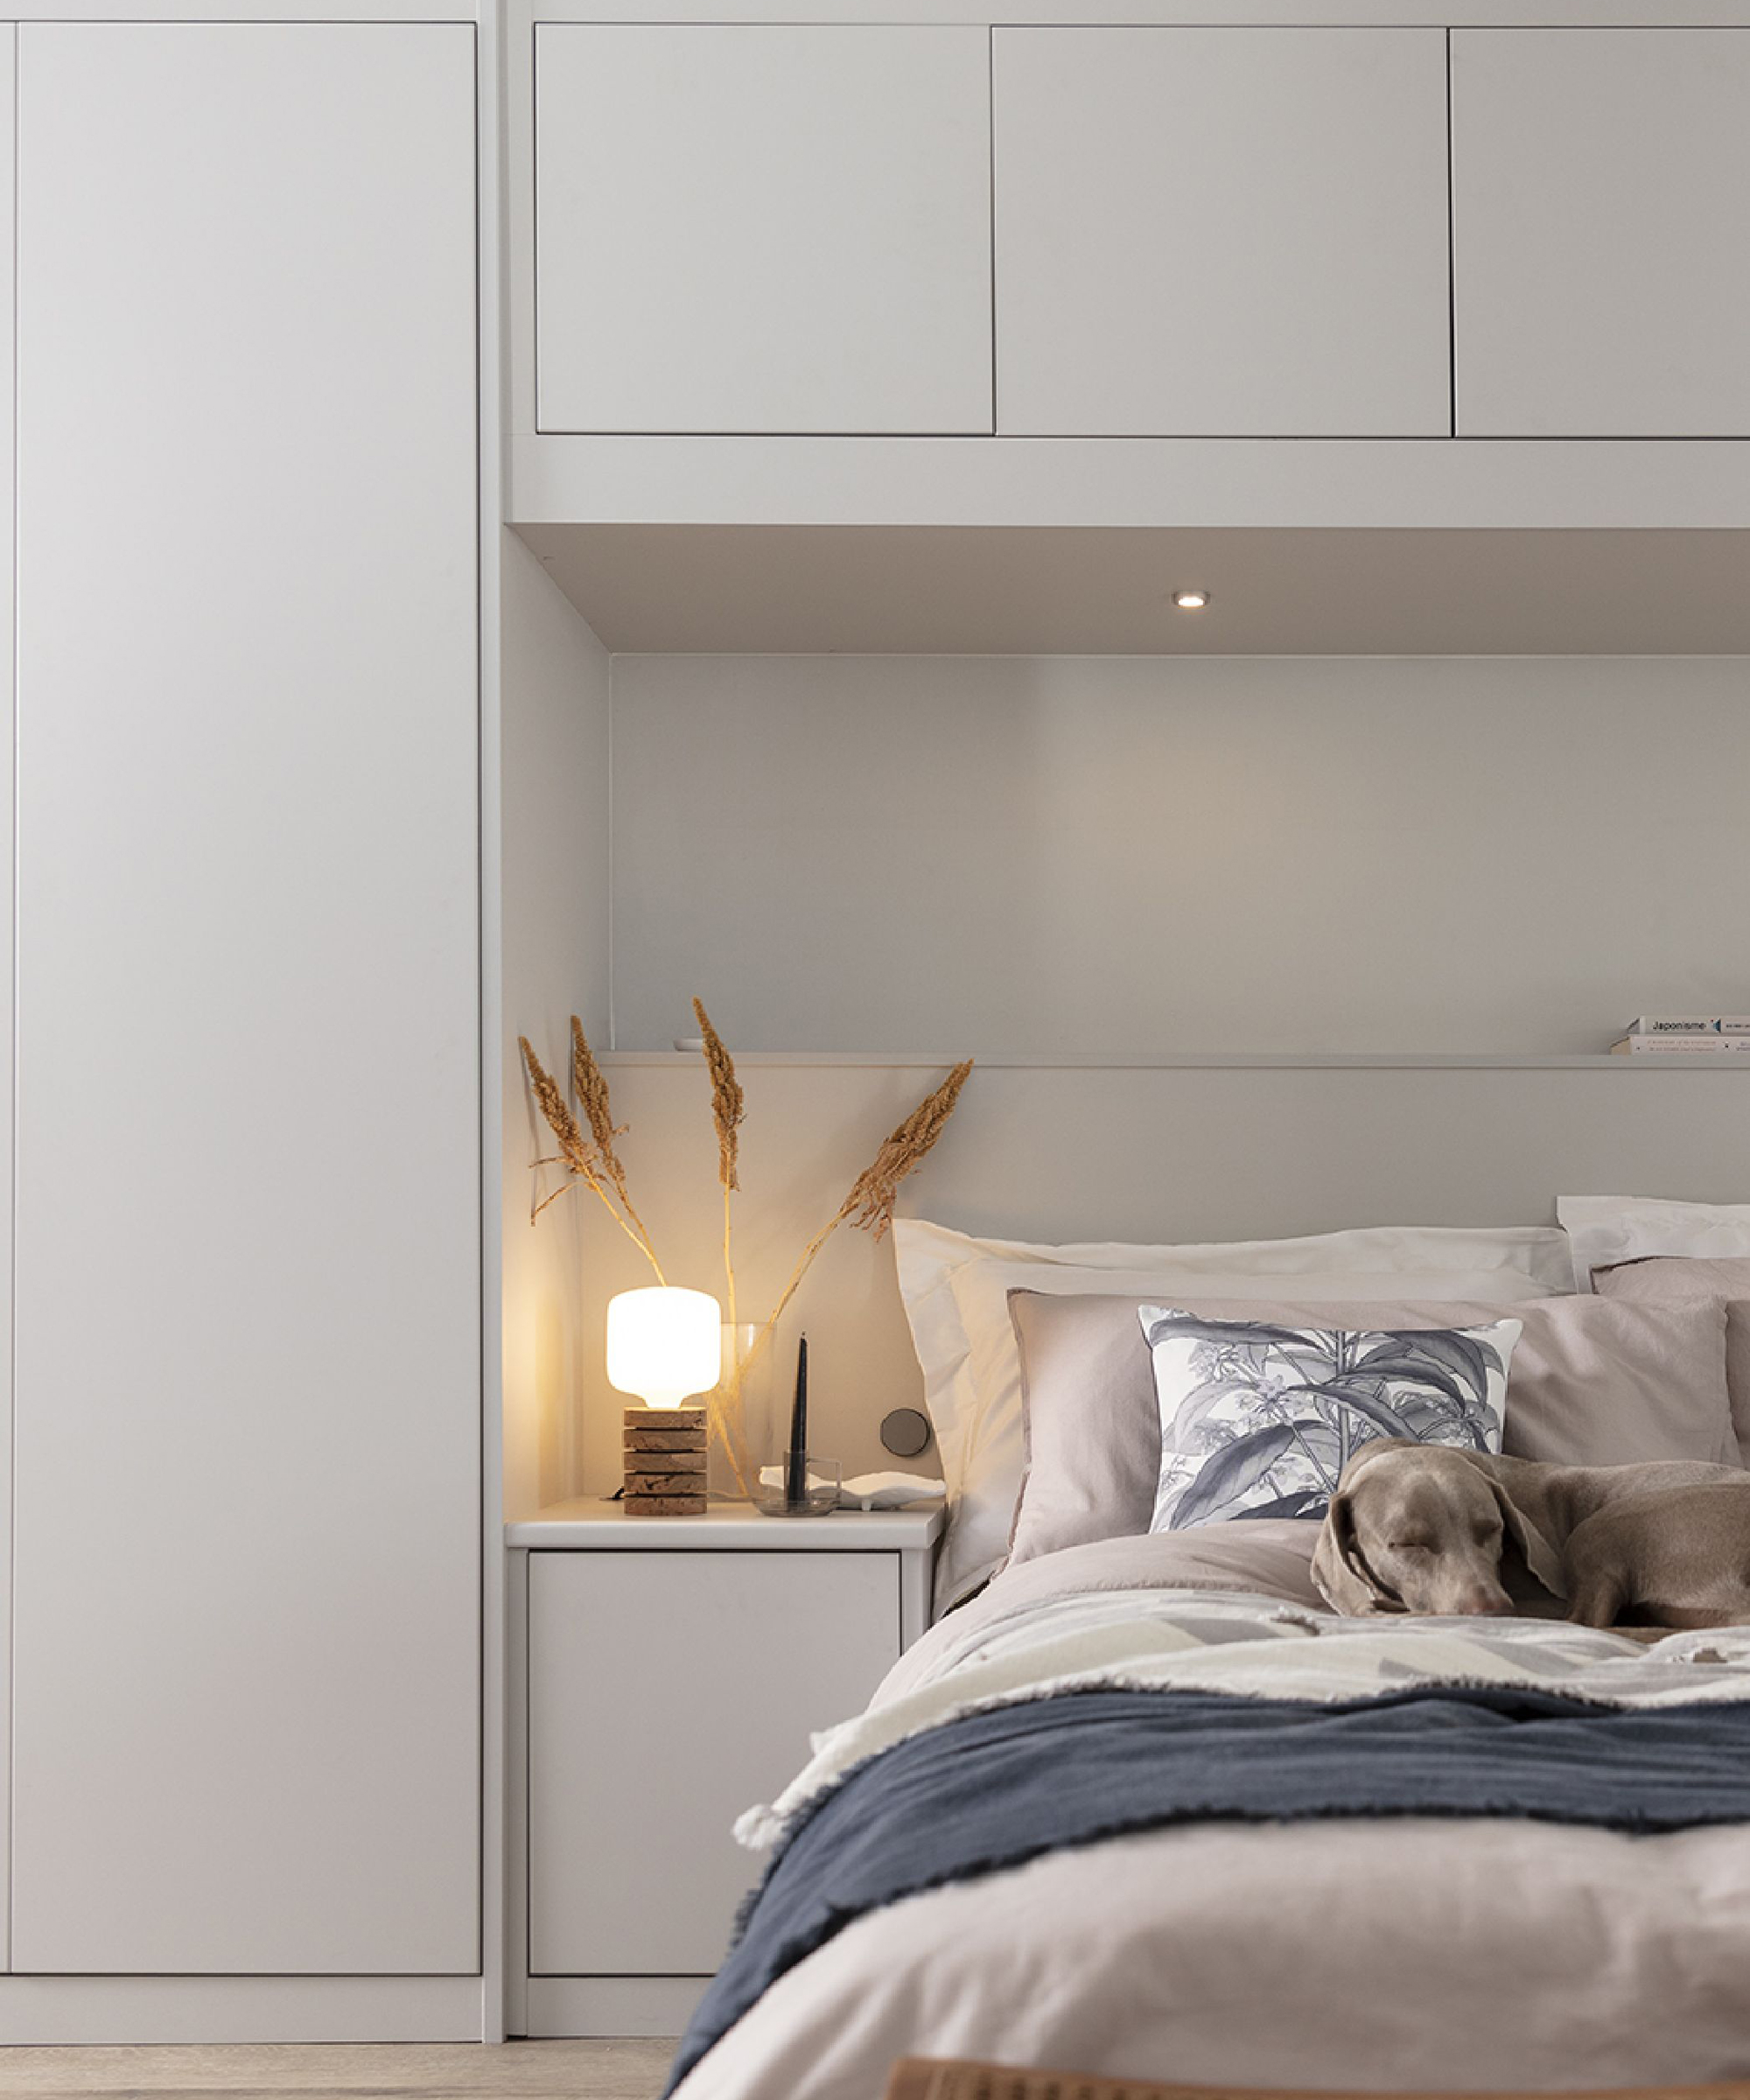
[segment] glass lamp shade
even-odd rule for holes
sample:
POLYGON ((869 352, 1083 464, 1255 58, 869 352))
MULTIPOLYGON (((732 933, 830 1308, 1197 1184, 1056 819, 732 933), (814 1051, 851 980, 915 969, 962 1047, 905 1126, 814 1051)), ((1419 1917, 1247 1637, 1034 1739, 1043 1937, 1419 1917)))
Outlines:
POLYGON ((718 1300, 707 1293, 676 1287, 655 1286, 620 1293, 609 1301, 606 1323, 606 1371, 613 1389, 639 1397, 652 1408, 672 1408, 718 1384, 720 1368, 722 1312, 718 1300))

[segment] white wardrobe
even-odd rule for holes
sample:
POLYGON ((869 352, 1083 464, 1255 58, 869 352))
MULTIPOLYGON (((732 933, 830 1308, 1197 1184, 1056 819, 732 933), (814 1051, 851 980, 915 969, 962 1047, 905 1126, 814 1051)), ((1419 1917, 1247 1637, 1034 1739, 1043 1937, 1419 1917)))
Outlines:
POLYGON ((476 31, 470 20, 29 21, 0 31, 17 127, 16 410, 16 1095, 10 1973, 0 1978, 0 2040, 480 2034, 481 1354, 476 31))
MULTIPOLYGON (((0 377, 6 776, 4 1171, 0 1272, 0 2042, 472 2039, 501 2032, 505 1709, 501 1529, 571 1473, 601 1332, 563 1208, 527 1227, 533 1129, 514 1035, 563 1046, 571 1010, 605 1040, 610 995, 609 652, 794 650, 796 608, 825 609, 802 648, 1043 654, 1124 598, 1143 649, 1187 648, 1168 584, 1212 584, 1211 637, 1320 546, 1346 543, 1353 647, 1379 647, 1371 537, 1495 536, 1521 605, 1561 574, 1566 538, 1659 538, 1723 572, 1750 520, 1750 308, 1740 255, 1750 0, 1706 0, 1711 28, 1622 26, 1623 7, 1550 0, 1505 26, 1481 0, 1368 0, 1353 25, 1308 25, 1290 0, 1128 0, 1112 10, 847 0, 243 0, 115 1, 0 0, 0 377), (1256 531, 1278 549, 1250 593, 1166 559, 1256 531), (1120 596, 1107 591, 1114 539, 1139 548, 1120 596)), ((1730 584, 1712 592, 1723 651, 1744 646, 1730 584)), ((1488 592, 1460 606, 1470 645, 1488 647, 1488 592)))

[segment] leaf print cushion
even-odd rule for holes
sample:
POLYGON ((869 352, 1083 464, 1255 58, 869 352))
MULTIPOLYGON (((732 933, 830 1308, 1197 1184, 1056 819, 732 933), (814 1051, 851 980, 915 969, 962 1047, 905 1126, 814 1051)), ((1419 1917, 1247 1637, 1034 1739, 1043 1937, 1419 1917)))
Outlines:
POLYGON ((1415 1332, 1347 1332, 1205 1318, 1171 1307, 1144 1305, 1139 1316, 1152 1354, 1161 1430, 1162 1457, 1151 1530, 1180 1530, 1239 1518, 1322 1518, 1337 1480, 1353 1453, 1376 1438, 1396 1438, 1498 1453, 1502 1448, 1508 1361, 1523 1324, 1511 1318, 1474 1327, 1415 1332))

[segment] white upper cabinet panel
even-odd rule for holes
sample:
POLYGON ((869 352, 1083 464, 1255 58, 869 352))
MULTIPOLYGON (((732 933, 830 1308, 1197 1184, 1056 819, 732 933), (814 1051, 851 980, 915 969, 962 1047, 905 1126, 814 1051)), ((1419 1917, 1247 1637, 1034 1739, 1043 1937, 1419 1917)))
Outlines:
POLYGON ((1457 430, 1461 437, 1746 436, 1750 425, 1750 29, 1454 31, 1452 39, 1457 430))
POLYGON ((989 94, 986 32, 975 28, 544 25, 536 32, 537 425, 547 432, 986 434, 991 429, 989 94))
POLYGON ((998 430, 1022 435, 1445 436, 1451 429, 1445 36, 1438 29, 999 29, 993 33, 998 430))
POLYGON ((468 24, 24 24, 19 46, 15 1967, 28 1972, 471 1973, 479 1967, 480 1432, 474 31, 468 24))

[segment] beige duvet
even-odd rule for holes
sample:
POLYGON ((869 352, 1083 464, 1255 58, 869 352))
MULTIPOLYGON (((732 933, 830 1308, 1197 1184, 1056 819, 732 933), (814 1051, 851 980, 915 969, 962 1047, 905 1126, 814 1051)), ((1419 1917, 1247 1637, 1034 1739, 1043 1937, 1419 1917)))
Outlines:
MULTIPOLYGON (((1121 1838, 910 1899, 858 1921, 792 1970, 710 2052, 679 2090, 683 2100, 878 2100, 896 2057, 929 2052, 1182 2082, 1391 2089, 1588 2088, 1750 2077, 1750 1825, 1647 1837, 1520 1821, 1341 1820, 1270 1826, 1211 1824, 1121 1838)), ((1018 1569, 925 1637, 884 1686, 870 1715, 824 1745, 815 1772, 763 1819, 771 1826, 878 1737, 930 1724, 966 1703, 1026 1696, 1025 1657, 1049 1681, 1171 1683, 1312 1685, 1320 1667, 1336 1671, 1329 1696, 1352 1696, 1361 1676, 1493 1674, 1502 1681, 1572 1682, 1625 1703, 1750 1695, 1750 1635, 1682 1636, 1649 1652, 1614 1636, 1496 1620, 1500 1667, 1463 1654, 1468 1629, 1449 1621, 1386 1628, 1324 1619, 1306 1572, 1315 1526, 1257 1522, 1079 1548, 1018 1569)))

